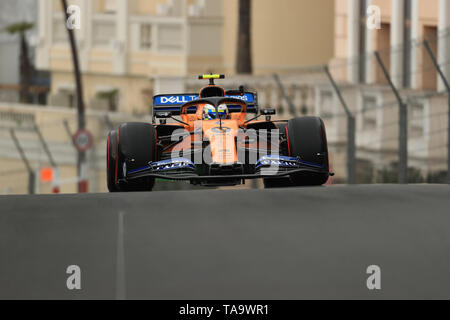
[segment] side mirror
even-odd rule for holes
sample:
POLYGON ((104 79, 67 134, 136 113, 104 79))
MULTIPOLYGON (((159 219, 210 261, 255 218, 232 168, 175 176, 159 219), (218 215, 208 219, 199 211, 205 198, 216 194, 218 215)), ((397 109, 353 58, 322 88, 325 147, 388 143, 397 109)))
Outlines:
POLYGON ((159 119, 166 119, 171 117, 171 112, 156 112, 155 115, 156 118, 159 119))
POLYGON ((267 116, 271 116, 276 114, 276 110, 271 108, 267 108, 265 109, 261 109, 261 115, 267 116))

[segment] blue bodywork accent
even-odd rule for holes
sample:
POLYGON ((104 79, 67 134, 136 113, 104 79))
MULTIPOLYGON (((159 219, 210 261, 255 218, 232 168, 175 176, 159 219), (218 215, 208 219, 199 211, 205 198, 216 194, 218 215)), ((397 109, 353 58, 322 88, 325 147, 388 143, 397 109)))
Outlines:
MULTIPOLYGON (((199 99, 199 95, 195 94, 169 94, 167 95, 159 95, 154 97, 153 105, 156 108, 167 106, 180 106, 186 103, 199 99)), ((228 95, 225 97, 239 99, 244 101, 248 104, 255 103, 255 97, 253 93, 246 93, 242 96, 238 95, 228 95)))
POLYGON ((195 170, 195 166, 193 162, 188 159, 184 158, 175 158, 173 159, 164 160, 162 161, 154 162, 146 166, 141 168, 128 171, 128 173, 132 173, 131 174, 140 172, 148 170, 150 170, 153 172, 157 172, 169 170, 182 169, 190 169, 195 170))
MULTIPOLYGON (((299 169, 303 165, 310 166, 318 168, 323 168, 325 166, 300 160, 299 158, 279 155, 267 155, 262 157, 257 161, 256 165, 256 169, 263 167, 273 166, 282 168, 293 169, 299 169)), ((146 166, 128 171, 129 174, 139 173, 145 171, 150 171, 154 173, 165 171, 183 169, 188 169, 194 171, 195 167, 194 163, 190 160, 186 158, 173 158, 175 159, 161 160, 163 161, 154 162, 146 166)))
MULTIPOLYGON (((153 98, 153 112, 171 112, 175 115, 178 115, 180 111, 180 107, 184 104, 199 99, 199 94, 169 94, 167 95, 158 95, 153 98)), ((240 99, 247 103, 247 112, 253 113, 257 112, 256 102, 256 98, 254 93, 248 92, 243 95, 228 95, 225 97, 240 99)), ((230 106, 229 109, 230 112, 237 111, 242 107, 238 106, 230 106)), ((195 108, 189 108, 187 112, 195 112, 195 108)))
POLYGON ((134 169, 127 172, 130 173, 134 173, 147 170, 148 169, 152 167, 149 165, 147 165, 147 166, 136 169, 134 169))
POLYGON ((299 158, 279 155, 267 155, 262 157, 257 161, 256 166, 257 169, 263 166, 276 166, 284 168, 299 168, 302 164, 319 168, 323 168, 325 166, 300 160, 299 158))
POLYGON ((303 164, 319 168, 324 168, 324 165, 320 165, 313 163, 304 161, 300 161, 301 164, 303 164))

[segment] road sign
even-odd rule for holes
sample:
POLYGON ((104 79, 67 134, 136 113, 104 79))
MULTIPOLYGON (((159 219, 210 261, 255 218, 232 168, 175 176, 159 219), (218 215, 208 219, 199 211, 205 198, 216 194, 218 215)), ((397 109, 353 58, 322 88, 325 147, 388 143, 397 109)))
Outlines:
POLYGON ((74 144, 77 149, 81 152, 85 152, 91 148, 93 144, 93 137, 91 133, 87 130, 83 129, 76 132, 73 137, 74 144))

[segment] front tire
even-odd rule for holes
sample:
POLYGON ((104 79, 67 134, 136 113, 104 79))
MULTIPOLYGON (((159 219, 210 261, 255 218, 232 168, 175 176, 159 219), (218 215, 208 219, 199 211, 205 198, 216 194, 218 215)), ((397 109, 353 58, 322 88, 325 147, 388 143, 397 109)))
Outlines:
POLYGON ((134 122, 136 123, 125 123, 121 125, 117 131, 110 133, 108 143, 109 158, 108 175, 108 188, 111 192, 124 191, 122 192, 143 191, 151 191, 155 183, 155 178, 146 177, 119 184, 119 180, 125 177, 123 168, 126 167, 127 171, 144 167, 157 159, 156 148, 156 134, 155 129, 152 124, 134 122), (111 145, 115 135, 116 146, 115 159, 110 155, 114 155, 114 149, 111 145))
POLYGON ((115 181, 116 177, 116 170, 117 148, 117 130, 109 132, 107 139, 107 185, 109 192, 118 192, 119 190, 118 186, 115 181))
POLYGON ((324 172, 320 173, 307 172, 294 174, 290 176, 292 183, 296 186, 319 186, 325 184, 329 178, 329 165, 328 150, 325 126, 322 120, 318 117, 303 117, 301 118, 295 118, 289 121, 286 128, 287 135, 289 156, 296 157, 300 157, 301 160, 321 167, 324 172))

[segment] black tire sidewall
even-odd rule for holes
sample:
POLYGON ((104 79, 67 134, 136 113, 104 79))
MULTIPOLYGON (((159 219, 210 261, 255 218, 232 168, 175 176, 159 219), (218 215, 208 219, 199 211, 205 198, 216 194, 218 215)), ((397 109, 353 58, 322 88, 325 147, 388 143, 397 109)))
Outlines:
MULTIPOLYGON (((322 166, 322 168, 328 172, 329 168, 328 147, 324 122, 318 117, 302 117, 289 120, 286 128, 289 148, 290 152, 289 156, 298 157, 304 161, 322 166)), ((291 179, 295 185, 321 185, 326 183, 329 177, 328 173, 320 174, 307 173, 292 175, 291 179)))
MULTIPOLYGON (((156 131, 153 125, 147 123, 133 122, 121 124, 118 130, 119 135, 118 150, 118 176, 123 178, 122 168, 124 161, 127 161, 127 170, 129 170, 141 168, 156 160, 156 152, 155 148, 156 144, 156 131), (132 162, 128 161, 132 159, 134 160, 132 162)), ((143 178, 120 186, 120 190, 125 191, 149 191, 153 188, 155 180, 154 178, 143 178)))
POLYGON ((119 191, 115 181, 116 175, 116 161, 117 155, 116 151, 117 143, 117 130, 112 131, 108 134, 107 141, 107 187, 110 192, 115 192, 119 191))

